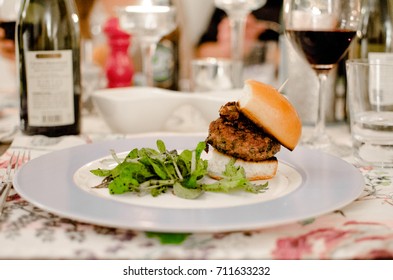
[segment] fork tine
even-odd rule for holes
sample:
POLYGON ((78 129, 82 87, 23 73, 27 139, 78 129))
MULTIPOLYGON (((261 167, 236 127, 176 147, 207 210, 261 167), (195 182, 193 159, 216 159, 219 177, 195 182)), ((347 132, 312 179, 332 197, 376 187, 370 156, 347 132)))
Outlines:
MULTIPOLYGON (((4 192, 7 188, 7 185, 10 179, 11 169, 12 171, 12 165, 15 155, 15 151, 13 151, 9 160, 7 164, 6 171, 5 176, 4 174, 2 185, 3 185, 1 190, 0 191, 0 197, 1 199, 4 192)), ((2 203, 2 201, 0 198, 0 203, 2 203)))
POLYGON ((30 161, 31 157, 31 152, 32 151, 28 150, 27 155, 27 157, 24 162, 26 162, 30 161))
POLYGON ((7 165, 6 174, 6 179, 7 181, 9 177, 11 172, 12 167, 12 163, 15 156, 15 151, 12 152, 14 153, 12 153, 8 163, 7 165))
MULTIPOLYGON (((19 150, 16 156, 15 161, 14 163, 11 162, 11 166, 12 168, 12 164, 14 168, 13 169, 13 173, 14 175, 17 170, 19 166, 19 162, 20 152, 19 150)), ((10 172, 9 177, 11 180, 12 178, 11 173, 10 172)))
POLYGON ((9 193, 11 184, 10 185, 12 167, 15 155, 15 151, 13 151, 9 160, 7 166, 4 183, 3 187, 0 192, 0 215, 1 215, 3 208, 9 193))
MULTIPOLYGON (((16 173, 18 169, 20 164, 19 162, 20 152, 18 152, 14 166, 14 170, 13 174, 15 174, 16 173)), ((23 162, 21 162, 23 165, 25 158, 26 150, 24 150, 22 156, 21 161, 23 162)))
MULTIPOLYGON (((20 164, 19 161, 20 155, 20 151, 17 153, 14 151, 11 156, 7 166, 6 175, 6 179, 3 187, 0 191, 0 217, 11 188, 12 186, 12 181, 13 177, 16 173, 19 168, 20 164)), ((28 150, 26 158, 26 150, 24 150, 22 156, 21 160, 21 164, 22 164, 30 160, 30 150, 28 150)))

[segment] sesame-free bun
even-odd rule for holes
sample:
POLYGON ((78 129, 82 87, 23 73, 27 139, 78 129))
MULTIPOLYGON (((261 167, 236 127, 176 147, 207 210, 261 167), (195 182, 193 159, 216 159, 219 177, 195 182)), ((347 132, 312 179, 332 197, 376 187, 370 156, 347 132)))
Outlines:
MULTIPOLYGON (((266 160, 256 162, 246 161, 237 158, 234 165, 243 167, 245 171, 246 178, 251 181, 260 180, 265 180, 273 178, 276 174, 278 166, 278 161, 276 157, 271 158, 266 160)), ((224 171, 226 166, 233 158, 220 152, 215 149, 211 149, 208 153, 210 157, 208 167, 208 175, 212 178, 218 180, 222 178, 221 175, 224 171)))
POLYGON ((269 134, 279 141, 283 146, 292 151, 297 145, 301 135, 301 121, 295 109, 285 96, 284 96, 273 87, 263 83, 252 80, 245 80, 244 93, 237 102, 238 109, 248 118, 258 126, 262 128, 265 132, 269 134))

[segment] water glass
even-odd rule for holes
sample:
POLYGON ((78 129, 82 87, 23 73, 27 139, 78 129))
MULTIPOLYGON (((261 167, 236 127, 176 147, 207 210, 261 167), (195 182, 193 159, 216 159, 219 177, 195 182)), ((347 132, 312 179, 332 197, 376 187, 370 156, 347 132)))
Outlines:
POLYGON ((215 90, 228 90, 234 88, 234 84, 232 78, 232 62, 227 59, 219 59, 210 57, 212 58, 205 58, 192 60, 191 65, 191 90, 195 92, 205 92, 215 90))
POLYGON ((351 131, 354 157, 360 165, 367 166, 384 167, 393 168, 393 67, 393 63, 384 61, 375 60, 371 61, 367 60, 349 60, 346 62, 348 83, 348 97, 351 126, 351 131))

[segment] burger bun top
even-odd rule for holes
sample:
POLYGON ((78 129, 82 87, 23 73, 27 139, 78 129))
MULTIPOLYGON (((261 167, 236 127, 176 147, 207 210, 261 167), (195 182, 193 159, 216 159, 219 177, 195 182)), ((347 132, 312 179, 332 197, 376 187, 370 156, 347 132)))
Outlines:
POLYGON ((281 143, 283 146, 292 151, 298 143, 301 135, 302 124, 300 119, 296 110, 286 97, 279 92, 274 87, 254 80, 245 80, 244 93, 239 99, 237 103, 238 109, 250 120, 281 143))

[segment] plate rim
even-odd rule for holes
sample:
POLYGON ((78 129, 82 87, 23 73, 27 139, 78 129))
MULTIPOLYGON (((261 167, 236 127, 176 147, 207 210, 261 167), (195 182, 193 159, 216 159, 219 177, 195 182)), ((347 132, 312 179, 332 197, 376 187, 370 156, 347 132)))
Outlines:
POLYGON ((153 146, 157 139, 162 139, 169 149, 181 145, 178 149, 189 148, 194 148, 198 141, 203 141, 204 137, 200 135, 154 135, 103 141, 81 145, 49 153, 32 160, 21 167, 14 179, 14 188, 21 197, 38 207, 54 214, 86 223, 102 226, 144 231, 175 232, 219 232, 249 230, 276 226, 299 221, 319 216, 346 206, 360 196, 364 188, 364 177, 356 167, 340 158, 316 150, 312 150, 302 147, 298 147, 292 152, 282 148, 277 156, 280 160, 293 167, 302 177, 301 186, 295 191, 271 201, 260 202, 255 205, 240 206, 212 209, 182 209, 179 214, 179 209, 166 209, 129 204, 97 197, 82 190, 73 180, 73 174, 84 164, 103 156, 107 156, 109 152, 108 147, 117 149, 117 152, 126 151, 134 147, 153 146), (342 183, 337 181, 343 179, 337 176, 334 186, 329 186, 327 182, 320 182, 325 197, 332 200, 327 205, 325 201, 321 203, 305 203, 301 196, 308 195, 317 198, 320 186, 311 185, 318 182, 318 178, 325 178, 330 181, 336 172, 347 176, 342 183), (47 184, 39 188, 49 193, 37 192, 37 184, 27 184, 32 181, 23 177, 46 167, 46 173, 50 173, 35 179, 36 183, 47 184), (58 193, 48 187, 52 175, 57 175, 66 180, 58 183, 57 190, 68 197, 59 200, 58 193), (306 161, 317 160, 320 168, 314 169, 315 165, 306 161), (49 163, 53 158, 62 163, 55 165, 49 163), (339 189, 344 183, 349 183, 349 187, 339 189), (47 195, 54 200, 48 203, 47 195), (113 211, 113 213, 104 213, 99 211, 113 211), (280 218, 276 212, 283 213, 280 218), (77 157, 82 151, 83 157, 77 157), (303 209, 312 205, 312 209, 303 209), (270 217, 266 212, 272 211, 270 217), (340 197, 344 191, 345 197, 340 197), (340 194, 334 195, 335 190, 340 194), (219 218, 218 223, 213 220, 219 218), (177 224, 176 218, 180 219, 177 224), (122 149, 127 146, 131 148, 122 149), (286 215, 284 210, 288 210, 286 215))

